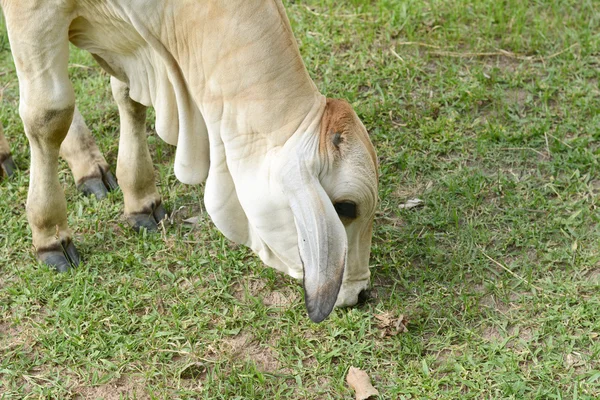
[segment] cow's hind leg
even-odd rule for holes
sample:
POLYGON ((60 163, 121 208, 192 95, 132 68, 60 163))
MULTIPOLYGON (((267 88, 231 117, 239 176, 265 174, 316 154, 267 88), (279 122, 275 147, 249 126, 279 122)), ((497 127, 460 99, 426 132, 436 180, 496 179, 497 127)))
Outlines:
MULTIPOLYGON (((76 107, 72 122, 66 137, 60 146, 60 155, 67 161, 72 172, 78 189, 86 195, 93 195, 99 199, 106 197, 107 193, 118 188, 117 180, 110 171, 109 166, 96 144, 83 118, 76 107)), ((0 124, 0 178, 4 175, 10 176, 14 174, 17 168, 12 158, 8 142, 3 134, 3 129, 0 124)))
POLYGON ((60 148, 60 155, 67 161, 72 172, 78 189, 86 195, 94 195, 99 199, 106 197, 108 192, 118 187, 116 179, 110 171, 109 166, 96 144, 82 116, 76 106, 74 113, 72 122, 67 135, 60 148))
POLYGON ((10 151, 9 145, 3 133, 3 129, 0 124, 0 178, 4 175, 9 176, 13 175, 16 170, 16 166, 13 161, 10 151))
POLYGON ((59 149, 70 127, 75 106, 73 89, 69 80, 67 67, 69 52, 67 31, 71 17, 64 14, 69 10, 59 7, 40 7, 37 2, 24 0, 4 9, 12 52, 19 80, 20 96, 19 110, 30 145, 31 155, 30 179, 27 203, 27 216, 32 232, 33 242, 40 260, 54 267, 59 271, 66 271, 72 266, 79 265, 79 256, 71 239, 71 233, 67 225, 67 212, 65 196, 58 178, 58 165, 59 149))
POLYGON ((113 77, 111 83, 113 94, 119 109, 121 129, 117 165, 117 177, 124 196, 125 216, 130 225, 136 230, 142 229, 153 230, 157 229, 159 222, 167 216, 166 211, 156 188, 152 160, 147 144, 145 120, 146 120, 146 107, 132 100, 129 96, 129 89, 126 84, 113 77))

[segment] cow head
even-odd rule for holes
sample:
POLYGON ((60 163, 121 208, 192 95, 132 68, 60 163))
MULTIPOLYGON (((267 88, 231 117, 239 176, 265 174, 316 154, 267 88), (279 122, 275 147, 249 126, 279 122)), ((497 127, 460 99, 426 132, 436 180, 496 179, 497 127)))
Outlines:
POLYGON ((349 104, 340 100, 328 99, 320 124, 317 143, 313 136, 297 142, 283 169, 283 187, 293 215, 298 237, 298 249, 304 272, 305 301, 309 316, 316 323, 326 318, 335 306, 347 306, 356 304, 360 292, 368 287, 370 272, 368 266, 369 262, 372 228, 378 193, 376 155, 365 128, 349 104))
POLYGON ((250 246, 264 263, 296 278, 303 278, 308 314, 313 321, 320 322, 330 314, 334 306, 348 306, 357 304, 359 293, 369 286, 369 262, 372 227, 378 194, 376 156, 366 130, 349 104, 340 100, 325 99, 321 95, 304 121, 282 145, 270 150, 259 147, 267 142, 259 135, 242 135, 241 139, 229 138, 219 145, 220 137, 214 136, 211 140, 211 166, 205 189, 205 206, 216 226, 231 240, 250 246), (259 141, 244 142, 249 138, 259 141))

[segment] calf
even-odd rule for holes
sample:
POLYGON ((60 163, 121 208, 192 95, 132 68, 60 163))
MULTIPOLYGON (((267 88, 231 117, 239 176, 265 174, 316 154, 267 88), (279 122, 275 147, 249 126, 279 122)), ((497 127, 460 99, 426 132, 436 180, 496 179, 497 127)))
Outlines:
POLYGON ((375 152, 364 127, 348 103, 321 96, 305 69, 281 1, 269 0, 95 0, 1 0, 20 84, 20 112, 31 147, 31 173, 27 212, 38 257, 53 266, 80 262, 67 223, 65 198, 57 178, 57 155, 74 116, 74 93, 67 74, 68 41, 91 52, 102 67, 112 76, 111 83, 121 120, 117 177, 124 194, 126 215, 161 215, 160 201, 153 183, 152 165, 145 138, 144 124, 146 107, 156 108, 156 132, 167 142, 177 146, 174 171, 178 179, 186 184, 206 181, 204 205, 215 224, 230 240, 247 245, 267 264, 303 281, 308 316, 317 323, 328 317, 334 306, 353 305, 369 282, 369 260, 373 218, 377 201, 377 169, 375 152))

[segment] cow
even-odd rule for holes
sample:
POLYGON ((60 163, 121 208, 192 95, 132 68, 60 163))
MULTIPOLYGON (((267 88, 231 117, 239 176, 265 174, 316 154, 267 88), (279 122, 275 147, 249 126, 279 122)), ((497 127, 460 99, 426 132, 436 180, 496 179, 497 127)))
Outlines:
MULTIPOLYGON (((108 193, 118 187, 116 179, 110 170, 108 164, 96 144, 92 135, 78 109, 75 108, 71 125, 65 139, 61 144, 60 154, 67 162, 71 170, 79 191, 87 195, 93 195, 98 199, 104 199, 108 193)), ((4 135, 2 125, 0 125, 0 177, 5 174, 8 178, 15 173, 17 168, 13 160, 8 142, 4 135)))
POLYGON ((116 177, 124 195, 125 215, 162 217, 161 200, 153 181, 152 162, 145 138, 145 114, 148 106, 156 108, 156 131, 163 140, 176 146, 174 172, 179 181, 189 184, 205 183, 204 206, 218 229, 230 240, 249 246, 265 264, 303 281, 307 313, 313 322, 322 322, 336 306, 353 306, 370 282, 369 260, 373 221, 378 197, 377 156, 364 126, 348 102, 324 97, 312 81, 303 62, 281 0, 1 0, 20 87, 20 113, 31 148, 31 166, 27 213, 38 258, 50 265, 76 266, 80 259, 67 224, 65 198, 57 177, 57 162, 60 146, 74 117, 74 96, 67 69, 69 42, 88 51, 111 76, 111 86, 121 121, 116 177))

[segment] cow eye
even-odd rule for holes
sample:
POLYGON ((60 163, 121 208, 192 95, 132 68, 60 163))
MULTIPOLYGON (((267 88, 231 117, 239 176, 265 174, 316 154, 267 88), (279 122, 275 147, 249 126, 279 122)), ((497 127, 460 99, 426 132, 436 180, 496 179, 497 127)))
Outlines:
POLYGON ((338 202, 334 203, 334 207, 339 217, 341 218, 356 219, 357 217, 357 208, 354 202, 347 201, 338 202))

